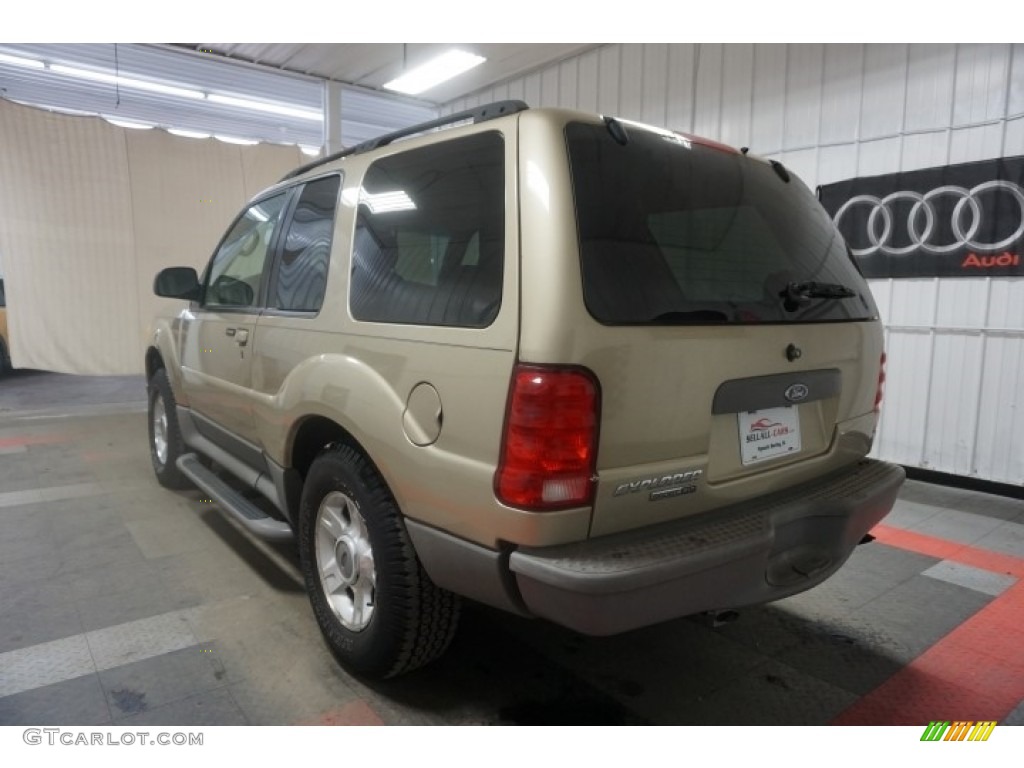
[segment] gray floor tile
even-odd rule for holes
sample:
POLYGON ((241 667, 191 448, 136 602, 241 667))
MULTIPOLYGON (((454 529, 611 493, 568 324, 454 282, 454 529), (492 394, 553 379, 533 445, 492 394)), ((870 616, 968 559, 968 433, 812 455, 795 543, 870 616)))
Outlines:
POLYGON ((900 585, 868 604, 856 614, 856 619, 867 633, 872 648, 907 664, 991 601, 991 597, 976 591, 923 576, 918 576, 900 585))
POLYGON ((91 597, 78 599, 76 605, 84 631, 91 631, 192 607, 201 604, 203 596, 193 590, 177 585, 168 584, 157 574, 150 574, 121 585, 118 589, 91 597))
POLYGON ((934 505, 920 503, 906 500, 901 496, 897 500, 889 514, 883 520, 884 524, 900 528, 912 528, 933 517, 940 512, 940 508, 934 505))
POLYGON ((123 718, 161 707, 166 704, 227 685, 223 667, 211 645, 195 645, 180 650, 132 663, 99 671, 99 678, 114 717, 123 718))
POLYGON ((112 527, 82 537, 78 540, 70 543, 59 550, 60 564, 60 575, 70 578, 98 568, 106 568, 126 563, 143 561, 144 557, 130 534, 122 528, 112 527))
POLYGON ((54 539, 59 548, 78 548, 89 545, 92 541, 115 532, 124 532, 123 524, 116 512, 116 499, 108 494, 93 497, 61 501, 50 507, 54 539))
POLYGON ((0 654, 0 697, 13 695, 96 672, 96 668, 91 651, 84 635, 80 634, 9 651, 0 654))
POLYGON ((980 514, 1005 520, 1011 520, 1024 516, 1024 500, 953 487, 927 483, 921 481, 907 480, 900 492, 900 499, 921 504, 980 514))
POLYGON ((204 549, 210 545, 210 539, 207 530, 199 520, 195 513, 185 513, 178 515, 168 515, 158 518, 130 521, 124 524, 130 532, 146 558, 152 559, 204 549))
POLYGON ((65 585, 48 580, 20 584, 0 586, 0 653, 79 634, 84 630, 73 602, 65 585))
POLYGON ((991 596, 998 596, 1017 581, 1015 577, 965 565, 952 561, 943 561, 924 571, 922 575, 978 591, 991 596))
POLYGON ((247 721, 255 725, 315 724, 322 715, 359 700, 349 685, 332 673, 330 677, 324 677, 324 670, 310 671, 311 657, 296 659, 293 668, 286 671, 275 670, 268 673, 264 672, 229 684, 228 689, 247 721))
POLYGON ((151 708, 134 715, 115 720, 115 725, 127 727, 148 726, 163 726, 188 727, 214 725, 245 725, 250 724, 242 710, 236 703, 228 689, 222 688, 193 695, 162 706, 151 708))
POLYGON ((856 548, 847 563, 835 574, 819 586, 781 602, 782 606, 798 606, 798 612, 826 616, 840 616, 860 608, 900 584, 906 582, 937 562, 935 558, 905 551, 877 543, 870 543, 856 548))
MULTIPOLYGON (((0 539, 0 563, 29 558, 34 558, 55 564, 56 545, 48 517, 41 514, 38 519, 30 522, 27 518, 19 518, 18 525, 13 521, 5 521, 4 530, 0 534, 9 534, 0 539)), ((0 518, 2 518, 4 510, 0 510, 0 518)), ((33 509, 36 507, 27 507, 23 509, 33 509)))
POLYGON ((799 643, 778 656, 778 660, 796 669, 851 693, 863 695, 874 689, 902 668, 906 662, 886 654, 878 645, 879 629, 850 616, 820 625, 812 633, 805 633, 799 643))
POLYGON ((203 602, 218 602, 247 595, 260 595, 274 588, 259 571, 255 571, 241 558, 228 556, 213 557, 208 549, 164 557, 148 562, 156 568, 161 577, 177 589, 199 595, 203 602))
POLYGON ((39 551, 29 550, 20 552, 17 556, 10 558, 0 558, 0 584, 7 586, 29 584, 36 581, 60 578, 62 571, 60 560, 52 558, 52 549, 43 544, 39 551))
POLYGON ((97 669, 101 671, 166 654, 196 645, 197 640, 188 620, 187 611, 179 611, 133 621, 89 632, 84 636, 97 669))
POLYGON ((1024 524, 1013 522, 1007 522, 1000 525, 974 542, 974 546, 1019 558, 1024 558, 1024 524))
POLYGON ((1004 524, 998 519, 972 513, 953 510, 941 509, 937 514, 911 528, 915 532, 960 543, 973 545, 987 534, 1004 524))
POLYGON ((20 548, 39 542, 47 546, 54 546, 51 540, 53 516, 47 505, 22 505, 9 507, 0 510, 0 547, 10 547, 10 550, 0 549, 0 553, 17 554, 20 548))
POLYGON ((1000 725, 1017 726, 1024 726, 1024 699, 1000 722, 1000 725))
POLYGON ((777 661, 769 661, 708 695, 697 699, 676 702, 669 708, 652 714, 656 724, 688 725, 804 725, 812 723, 826 723, 853 703, 858 696, 777 661))
POLYGON ((39 726, 48 725, 81 726, 106 725, 111 724, 111 717, 104 694, 97 675, 90 674, 6 697, 0 698, 0 725, 26 725, 39 726))
POLYGON ((520 637, 534 644, 542 642, 546 654, 564 667, 586 678, 591 684, 616 697, 627 697, 631 705, 650 719, 659 710, 683 699, 696 699, 726 685, 734 678, 741 677, 767 660, 765 654, 697 621, 683 619, 613 637, 586 637, 552 626, 538 623, 520 624, 520 637))

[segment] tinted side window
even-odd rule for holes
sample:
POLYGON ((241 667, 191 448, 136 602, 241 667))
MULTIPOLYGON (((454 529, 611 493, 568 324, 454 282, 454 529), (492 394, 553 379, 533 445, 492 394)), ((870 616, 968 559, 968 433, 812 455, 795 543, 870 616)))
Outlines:
POLYGON ((494 131, 396 154, 373 163, 368 170, 361 189, 353 252, 350 306, 353 317, 364 321, 483 328, 492 323, 500 307, 504 256, 504 156, 502 136, 494 131))
POLYGON ((204 305, 211 306, 240 308, 256 306, 260 284, 270 244, 279 219, 286 195, 282 193, 253 205, 238 219, 222 242, 208 269, 204 305))
POLYGON ((284 231, 280 258, 275 269, 268 306, 279 309, 299 311, 318 311, 323 303, 330 257, 340 177, 331 176, 306 183, 299 197, 293 214, 284 231))
POLYGON ((4 287, 4 283, 3 279, 0 279, 0 307, 5 307, 6 305, 5 292, 4 287))

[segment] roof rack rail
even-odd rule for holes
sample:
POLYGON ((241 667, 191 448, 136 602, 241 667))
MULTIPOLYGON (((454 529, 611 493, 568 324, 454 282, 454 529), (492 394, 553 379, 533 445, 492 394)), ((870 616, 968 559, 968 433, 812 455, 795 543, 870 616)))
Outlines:
POLYGON ((332 154, 299 167, 282 177, 281 182, 298 176, 319 166, 341 158, 366 152, 389 144, 398 139, 459 122, 471 120, 474 124, 523 111, 530 108, 525 102, 518 100, 505 100, 484 105, 411 126, 370 139, 352 147, 332 154))

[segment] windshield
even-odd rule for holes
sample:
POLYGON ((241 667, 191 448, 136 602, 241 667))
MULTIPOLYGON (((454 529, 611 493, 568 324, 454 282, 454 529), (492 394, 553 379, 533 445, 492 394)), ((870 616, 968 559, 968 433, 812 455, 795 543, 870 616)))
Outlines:
POLYGON ((845 243, 817 200, 797 178, 764 162, 665 132, 628 127, 628 141, 621 145, 602 124, 569 123, 566 132, 576 206, 586 307, 595 319, 606 324, 734 324, 845 321, 875 318, 877 313, 868 288, 850 258, 845 243), (805 289, 807 283, 820 284, 814 290, 805 289))

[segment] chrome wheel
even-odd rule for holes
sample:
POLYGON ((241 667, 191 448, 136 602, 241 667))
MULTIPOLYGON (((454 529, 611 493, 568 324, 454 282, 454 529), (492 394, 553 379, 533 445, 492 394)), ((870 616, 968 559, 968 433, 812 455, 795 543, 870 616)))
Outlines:
POLYGON ((355 502, 342 492, 334 491, 325 496, 318 509, 315 525, 315 544, 317 567, 322 588, 332 611, 347 630, 358 632, 368 627, 374 612, 376 574, 373 553, 366 524, 355 502))
POLYGON ((160 395, 157 395, 153 405, 152 423, 153 431, 153 446, 157 459, 161 465, 166 464, 168 455, 168 423, 166 410, 163 399, 160 395))

